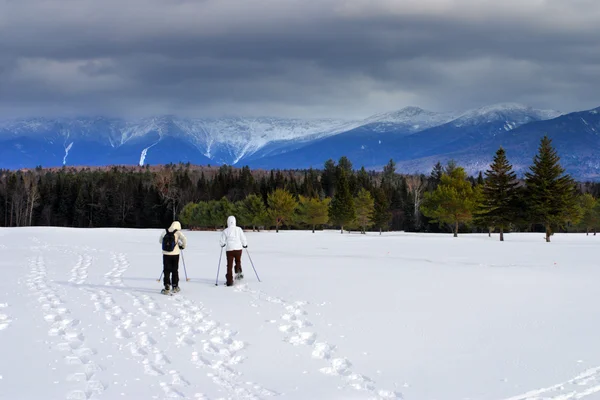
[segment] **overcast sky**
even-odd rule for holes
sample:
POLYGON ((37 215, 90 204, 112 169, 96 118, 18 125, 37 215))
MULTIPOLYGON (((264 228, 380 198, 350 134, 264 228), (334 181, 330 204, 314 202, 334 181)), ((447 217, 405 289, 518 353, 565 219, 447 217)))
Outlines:
POLYGON ((436 111, 454 111, 500 102, 521 102, 537 107, 571 111, 600 107, 600 0, 9 0, 0 0, 0 117, 98 115, 134 117, 161 114, 204 117, 230 115, 255 116, 360 118, 413 105, 436 111))

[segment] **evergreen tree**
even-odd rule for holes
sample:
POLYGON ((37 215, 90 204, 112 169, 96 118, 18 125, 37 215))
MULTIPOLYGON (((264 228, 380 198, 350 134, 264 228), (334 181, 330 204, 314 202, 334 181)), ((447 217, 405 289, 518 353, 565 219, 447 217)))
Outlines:
POLYGON ((234 204, 229 201, 226 197, 222 197, 219 201, 214 201, 213 206, 211 218, 213 224, 216 228, 220 227, 225 228, 227 225, 227 218, 235 213, 235 209, 234 204))
POLYGON ((195 222, 195 217, 197 213, 201 206, 197 203, 190 202, 185 205, 180 213, 179 217, 179 221, 180 221, 182 225, 189 227, 198 227, 196 220, 195 222))
POLYGON ((590 193, 586 193, 579 197, 579 206, 581 210, 581 219, 580 224, 582 228, 586 230, 586 235, 589 235, 590 230, 594 230, 594 235, 596 232, 596 230, 600 222, 600 216, 598 208, 598 202, 590 193))
POLYGON ((450 175, 443 173, 440 184, 435 191, 426 193, 421 208, 422 213, 434 222, 450 224, 455 237, 457 237, 460 224, 468 223, 472 221, 473 215, 479 200, 478 187, 474 188, 467 179, 467 175, 463 168, 458 166, 453 168, 450 175))
POLYGON ((353 198, 351 194, 349 185, 345 170, 341 168, 338 176, 338 180, 335 194, 330 204, 329 211, 329 217, 331 221, 341 227, 341 233, 343 233, 344 227, 347 224, 352 222, 355 218, 355 208, 353 198))
POLYGON ((355 199, 356 215, 356 221, 357 225, 361 228, 361 233, 364 234, 366 233, 366 229, 371 225, 373 221, 374 209, 374 200, 370 192, 363 188, 359 192, 355 199))
POLYGON ((342 156, 338 161, 338 168, 345 171, 348 177, 353 174, 352 173, 353 166, 351 162, 346 156, 342 156))
POLYGON ((477 185, 483 185, 485 180, 484 179, 482 175, 482 172, 480 171, 477 178, 477 185))
POLYGON ((482 201, 477 213, 476 219, 479 224, 490 228, 495 227, 499 229, 500 235, 500 241, 504 241, 504 232, 510 225, 514 221, 516 212, 516 200, 518 183, 516 179, 516 175, 506 157, 506 151, 501 147, 496 153, 494 160, 489 169, 485 173, 486 177, 484 181, 482 192, 482 201))
POLYGON ((390 160, 386 166, 384 166, 383 173, 383 178, 387 180, 390 184, 393 184, 394 178, 396 171, 396 164, 394 160, 390 158, 390 160))
POLYGON ((308 198, 300 195, 298 211, 300 222, 312 227, 312 233, 315 233, 315 227, 318 225, 323 225, 327 224, 329 220, 328 211, 329 204, 331 200, 329 197, 322 200, 315 198, 308 198))
POLYGON ((383 229, 388 229, 392 218, 392 214, 389 210, 390 204, 384 191, 381 187, 374 190, 374 204, 373 223, 376 228, 380 229, 380 235, 383 229))
POLYGON ((370 191, 371 191, 372 187, 371 180, 369 175, 363 165, 357 174, 357 190, 359 190, 362 188, 366 189, 370 191))
POLYGON ((537 154, 529 171, 525 173, 526 189, 526 200, 534 223, 544 224, 546 235, 546 242, 550 242, 550 237, 555 229, 563 226, 569 221, 573 219, 576 212, 577 201, 575 183, 568 174, 563 175, 565 171, 559 163, 560 159, 553 147, 550 139, 545 135, 541 141, 537 154))
POLYGON ((456 161, 452 159, 448 161, 444 171, 447 175, 452 175, 452 174, 457 167, 458 167, 456 161))
POLYGON ((441 163, 438 161, 434 166, 432 170, 430 175, 429 180, 431 184, 431 189, 435 189, 441 182, 441 178, 444 172, 444 169, 441 163))
POLYGON ((321 183, 326 197, 331 197, 335 194, 336 180, 336 168, 335 163, 331 158, 325 162, 323 171, 321 177, 321 183))
POLYGON ((276 232, 279 232, 279 227, 284 223, 291 219, 297 206, 297 202, 289 192, 284 189, 277 189, 268 195, 268 214, 273 222, 275 223, 276 228, 276 232))
POLYGON ((252 226, 253 232, 258 227, 262 226, 267 222, 268 216, 266 207, 261 197, 255 194, 251 194, 244 199, 241 205, 240 212, 247 217, 248 224, 252 226))

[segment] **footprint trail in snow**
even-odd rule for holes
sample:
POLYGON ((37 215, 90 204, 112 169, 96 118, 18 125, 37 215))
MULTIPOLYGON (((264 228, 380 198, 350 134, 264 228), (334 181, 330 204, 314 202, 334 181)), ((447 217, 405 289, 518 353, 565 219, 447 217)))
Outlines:
POLYGON ((346 357, 336 356, 336 347, 326 342, 318 340, 318 334, 310 329, 313 325, 307 318, 308 313, 303 309, 309 302, 302 301, 290 302, 277 297, 268 295, 260 291, 251 289, 247 284, 239 284, 234 287, 235 292, 246 293, 267 302, 279 305, 283 308, 279 323, 279 331, 284 334, 283 340, 293 346, 308 346, 312 358, 324 360, 327 364, 319 370, 323 374, 340 379, 346 387, 372 395, 376 399, 403 399, 402 394, 394 391, 378 389, 375 382, 368 377, 354 372, 352 364, 346 357))

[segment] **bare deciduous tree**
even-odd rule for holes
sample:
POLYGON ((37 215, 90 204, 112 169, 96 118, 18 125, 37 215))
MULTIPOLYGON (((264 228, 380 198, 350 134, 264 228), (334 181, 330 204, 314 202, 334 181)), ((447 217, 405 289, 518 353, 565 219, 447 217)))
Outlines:
POLYGON ((24 224, 31 226, 33 218, 33 212, 34 208, 37 204, 40 198, 38 187, 38 177, 32 172, 28 172, 23 175, 24 190, 27 197, 25 213, 25 219, 24 224))
POLYGON ((172 170, 168 168, 166 168, 156 173, 155 178, 155 185, 164 203, 171 207, 172 211, 173 220, 176 220, 177 210, 180 202, 181 194, 177 186, 174 181, 175 176, 172 170))
POLYGON ((410 175, 405 177, 407 188, 409 193, 412 197, 414 202, 414 207, 415 227, 420 227, 420 207, 422 203, 423 199, 423 194, 428 185, 427 179, 423 179, 423 177, 419 175, 410 175))

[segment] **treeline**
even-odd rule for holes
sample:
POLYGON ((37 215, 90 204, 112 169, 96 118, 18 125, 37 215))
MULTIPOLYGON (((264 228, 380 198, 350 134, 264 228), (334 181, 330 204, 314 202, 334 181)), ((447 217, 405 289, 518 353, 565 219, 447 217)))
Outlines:
POLYGON ((278 189, 267 194, 266 202, 254 193, 243 200, 231 202, 226 199, 187 204, 181 214, 181 221, 191 227, 221 227, 227 215, 236 214, 242 226, 275 226, 277 231, 282 224, 296 228, 310 228, 314 231, 316 226, 344 227, 364 233, 370 229, 387 230, 392 224, 395 210, 401 210, 404 216, 408 215, 413 226, 430 226, 435 222, 441 227, 448 226, 456 237, 461 228, 473 231, 486 230, 490 233, 497 230, 502 241, 506 231, 529 231, 544 230, 547 242, 556 230, 596 232, 600 224, 600 202, 588 189, 596 190, 597 186, 579 184, 566 174, 549 138, 545 137, 541 141, 538 153, 524 179, 519 181, 502 148, 497 151, 493 162, 484 175, 474 179, 468 176, 463 168, 451 162, 444 167, 438 163, 428 179, 422 176, 403 177, 400 182, 395 174, 393 160, 388 164, 380 178, 374 180, 362 169, 355 175, 347 158, 341 158, 337 166, 330 161, 325 166, 325 182, 331 182, 333 196, 324 196, 322 190, 309 197, 295 195, 284 189, 278 189))
POLYGON ((337 161, 328 160, 321 170, 251 170, 247 167, 239 169, 228 166, 204 167, 180 164, 157 167, 123 167, 42 169, 0 172, 0 226, 39 226, 156 228, 165 226, 178 217, 187 227, 201 229, 223 228, 227 215, 236 214, 239 225, 253 229, 311 229, 332 228, 357 230, 362 232, 395 230, 430 232, 533 231, 595 231, 598 227, 598 197, 600 193, 600 183, 576 183, 564 173, 549 140, 545 138, 528 175, 522 180, 517 180, 501 149, 486 176, 471 177, 459 166, 451 162, 444 166, 438 163, 428 175, 407 175, 397 173, 392 159, 381 173, 354 168, 346 156, 337 161))

